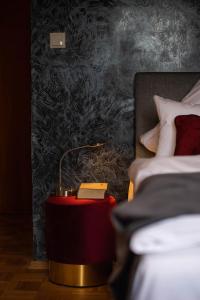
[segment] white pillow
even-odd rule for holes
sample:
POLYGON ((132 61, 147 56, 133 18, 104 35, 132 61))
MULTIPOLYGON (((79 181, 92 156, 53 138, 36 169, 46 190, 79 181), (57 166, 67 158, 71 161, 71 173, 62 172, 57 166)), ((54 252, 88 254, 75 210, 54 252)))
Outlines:
MULTIPOLYGON (((159 130, 160 132, 159 124, 153 128, 140 136, 140 141, 146 148, 152 152, 156 153, 159 141, 159 130)), ((200 79, 193 87, 192 89, 182 100, 183 103, 188 103, 192 105, 199 104, 200 104, 200 79)))
POLYGON ((154 95, 154 100, 159 118, 160 122, 160 130, 159 141, 156 156, 173 156, 174 154, 176 143, 176 130, 174 122, 175 117, 179 115, 183 115, 194 114, 200 116, 200 105, 192 105, 187 103, 183 103, 175 101, 168 99, 166 99, 156 95, 155 97, 154 95))

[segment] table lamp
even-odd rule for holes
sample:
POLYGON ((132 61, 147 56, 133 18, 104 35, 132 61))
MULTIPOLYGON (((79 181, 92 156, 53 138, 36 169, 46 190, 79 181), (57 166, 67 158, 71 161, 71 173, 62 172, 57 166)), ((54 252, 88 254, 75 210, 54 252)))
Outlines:
POLYGON ((85 148, 97 148, 102 146, 106 143, 96 143, 98 144, 90 145, 85 145, 73 148, 65 151, 62 156, 59 162, 59 184, 58 189, 56 194, 59 196, 64 196, 72 192, 72 190, 68 190, 68 191, 63 187, 62 182, 62 163, 66 155, 71 152, 85 148), (67 194, 66 193, 67 191, 67 194))

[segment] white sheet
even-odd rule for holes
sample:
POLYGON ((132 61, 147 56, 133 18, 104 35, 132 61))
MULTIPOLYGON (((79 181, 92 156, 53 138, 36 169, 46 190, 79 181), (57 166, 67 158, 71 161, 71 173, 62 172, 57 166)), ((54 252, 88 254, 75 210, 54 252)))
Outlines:
MULTIPOLYGON (((141 258, 136 273, 133 274, 133 279, 129 289, 128 300, 200 300, 200 215, 182 216, 161 221, 139 230, 135 235, 131 237, 130 246, 131 250, 141 255, 141 258)), ((150 159, 136 159, 131 165, 129 169, 129 175, 134 184, 136 191, 144 179, 152 175, 171 173, 183 173, 200 172, 200 155, 195 156, 157 157, 150 159)))
POLYGON ((130 248, 134 253, 139 254, 148 254, 168 252, 184 249, 196 247, 200 247, 200 215, 198 214, 196 215, 184 215, 171 218, 157 222, 142 228, 136 231, 132 236, 130 240, 130 248))
POLYGON ((129 290, 129 294, 127 300, 200 300, 200 247, 194 248, 169 252, 171 253, 149 254, 142 256, 136 273, 129 290))
POLYGON ((193 156, 181 156, 161 157, 145 158, 137 159, 133 162, 129 168, 129 175, 130 179, 134 182, 134 186, 135 190, 137 190, 141 182, 146 178, 152 175, 171 173, 183 173, 200 172, 200 155, 197 155, 193 156))
POLYGON ((132 236, 130 243, 130 248, 136 253, 141 254, 140 261, 136 273, 134 274, 132 283, 130 286, 128 300, 200 300, 200 215, 184 215, 155 223, 137 231, 135 237, 132 236))

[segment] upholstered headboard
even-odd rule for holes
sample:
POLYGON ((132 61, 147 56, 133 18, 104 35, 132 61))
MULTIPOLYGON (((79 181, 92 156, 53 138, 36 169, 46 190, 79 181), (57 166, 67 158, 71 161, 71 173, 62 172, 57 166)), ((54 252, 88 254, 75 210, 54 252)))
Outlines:
POLYGON ((134 86, 135 110, 135 144, 136 148, 135 155, 137 157, 150 157, 154 155, 150 151, 146 150, 139 142, 139 136, 155 126, 158 121, 155 105, 153 101, 153 96, 157 95, 174 100, 179 101, 187 94, 200 77, 200 72, 150 72, 146 73, 138 73, 135 75, 134 86))

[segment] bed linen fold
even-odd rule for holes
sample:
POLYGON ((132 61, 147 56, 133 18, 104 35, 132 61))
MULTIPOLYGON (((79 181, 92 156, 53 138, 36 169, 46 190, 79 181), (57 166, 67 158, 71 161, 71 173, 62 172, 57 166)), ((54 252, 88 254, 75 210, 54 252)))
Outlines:
POLYGON ((200 247, 200 214, 191 215, 184 215, 163 220, 144 227, 138 230, 131 236, 130 243, 130 249, 135 253, 140 255, 170 252, 180 250, 197 247, 200 247))
POLYGON ((200 273, 200 247, 197 247, 162 253, 152 254, 148 254, 140 256, 140 261, 137 270, 133 275, 129 286, 127 300, 200 300, 200 287, 199 283, 200 273))
POLYGON ((134 257, 129 249, 130 236, 138 229, 158 221, 182 215, 193 214, 200 214, 200 172, 196 172, 194 173, 188 173, 160 174, 151 176, 143 180, 138 189, 138 190, 133 202, 126 202, 119 205, 113 210, 112 218, 113 224, 117 232, 123 236, 123 242, 118 245, 121 258, 119 262, 118 267, 113 273, 110 279, 110 284, 116 299, 125 300, 127 295, 127 284, 129 280, 130 271, 132 267, 131 262, 133 261, 134 257))

